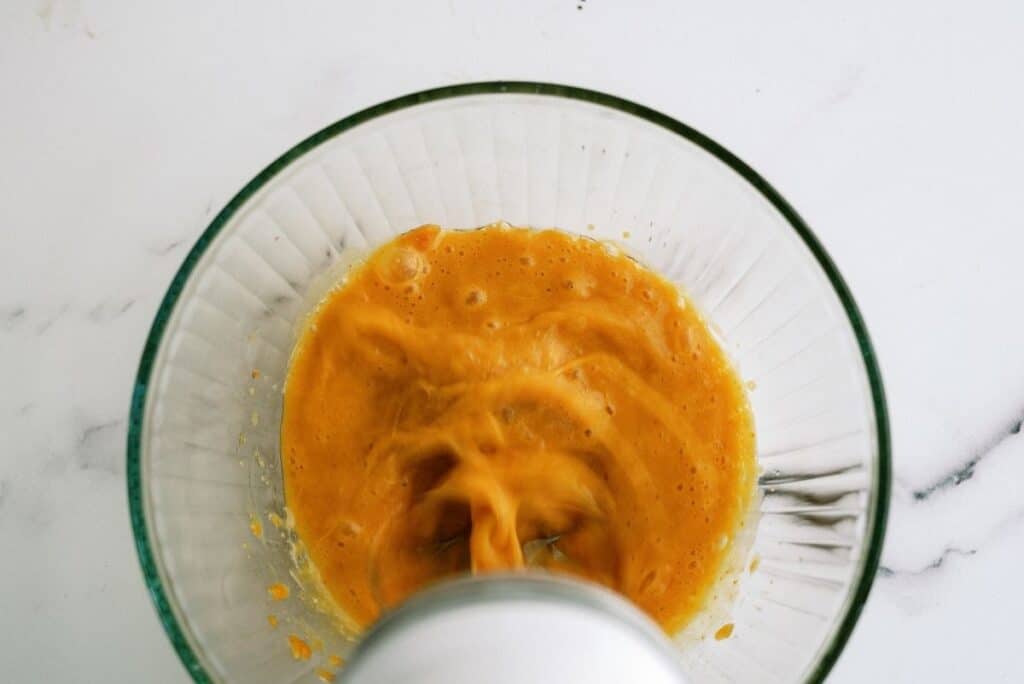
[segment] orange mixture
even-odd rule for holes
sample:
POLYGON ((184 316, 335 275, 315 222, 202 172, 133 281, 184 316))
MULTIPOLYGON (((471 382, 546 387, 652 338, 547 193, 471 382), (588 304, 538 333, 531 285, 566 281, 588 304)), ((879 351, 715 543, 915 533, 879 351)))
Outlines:
POLYGON ((285 393, 282 446, 287 502, 312 561, 339 606, 362 626, 425 584, 455 573, 540 566, 589 578, 624 593, 670 632, 682 626, 699 610, 750 502, 755 475, 752 421, 742 386, 702 319, 669 283, 601 243, 560 233, 493 226, 473 231, 448 231, 425 225, 380 248, 318 307, 294 352, 285 393))

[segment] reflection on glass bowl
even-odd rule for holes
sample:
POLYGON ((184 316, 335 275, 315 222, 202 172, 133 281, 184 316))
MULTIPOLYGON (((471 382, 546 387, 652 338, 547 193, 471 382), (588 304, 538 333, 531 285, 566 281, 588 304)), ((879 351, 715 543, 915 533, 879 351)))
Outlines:
POLYGON ((693 682, 822 681, 852 630, 877 568, 889 491, 889 438, 881 381, 867 333, 850 294, 828 256, 792 208, 760 176, 709 138, 655 111, 600 93, 562 86, 528 83, 484 83, 448 87, 399 98, 348 117, 302 142, 265 169, 231 201, 202 235, 170 285, 146 343, 133 395, 128 444, 128 487, 134 533, 146 581, 163 624, 190 674, 199 682, 317 682, 317 663, 353 648, 293 577, 296 564, 286 525, 278 450, 283 381, 298 325, 310 308, 353 259, 404 231, 426 222, 462 229, 501 220, 611 240, 679 286, 704 311, 749 387, 758 440, 760 516, 736 597, 726 597, 731 634, 716 640, 720 614, 692 625, 675 639, 680 661, 693 682), (293 659, 286 636, 291 632, 314 636, 311 660, 293 659), (289 598, 276 602, 266 589, 273 584, 289 589, 289 598))

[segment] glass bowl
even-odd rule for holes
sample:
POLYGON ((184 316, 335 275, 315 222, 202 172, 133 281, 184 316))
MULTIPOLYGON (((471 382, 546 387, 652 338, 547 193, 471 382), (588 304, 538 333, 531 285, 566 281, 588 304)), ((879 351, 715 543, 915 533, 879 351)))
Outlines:
POLYGON ((299 322, 352 259, 401 232, 426 222, 465 229, 500 220, 611 240, 676 284, 703 310, 749 387, 758 440, 760 514, 745 571, 728 605, 733 636, 717 641, 699 624, 677 640, 679 658, 694 683, 822 681, 854 627, 877 567, 885 527, 890 475, 889 441, 882 383, 865 326, 836 268, 800 217, 768 183, 736 157, 700 133, 651 109, 600 93, 558 85, 500 82, 452 86, 405 96, 359 112, 316 133, 273 162, 228 203, 198 240, 169 286, 144 348, 132 399, 127 449, 127 473, 132 525, 145 579, 166 631, 190 674, 199 682, 314 682, 329 653, 344 656, 353 647, 317 608, 315 594, 301 590, 294 576, 288 531, 269 522, 284 506, 278 448, 283 382, 299 322), (312 660, 293 660, 285 636, 314 634, 312 660), (281 582, 304 600, 271 601, 266 586, 281 582))

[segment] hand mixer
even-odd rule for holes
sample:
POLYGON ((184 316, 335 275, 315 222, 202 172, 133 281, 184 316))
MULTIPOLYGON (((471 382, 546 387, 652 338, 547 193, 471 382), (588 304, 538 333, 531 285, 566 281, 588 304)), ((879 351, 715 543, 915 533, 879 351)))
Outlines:
POLYGON ((594 584, 538 573, 486 575, 452 581, 419 593, 379 621, 361 642, 344 674, 349 684, 514 684, 526 683, 593 684, 633 682, 648 684, 679 684, 685 681, 670 643, 656 624, 623 598, 594 584))

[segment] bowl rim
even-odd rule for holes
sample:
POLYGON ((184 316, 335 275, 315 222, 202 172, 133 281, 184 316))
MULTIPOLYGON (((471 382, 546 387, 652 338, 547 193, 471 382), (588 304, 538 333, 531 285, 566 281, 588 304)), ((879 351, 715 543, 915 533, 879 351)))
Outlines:
POLYGON ((833 261, 806 223, 777 190, 742 160, 704 134, 656 110, 613 95, 573 86, 529 81, 486 81, 443 86, 401 96, 369 107, 336 121, 293 146, 263 169, 227 203, 198 238, 174 276, 158 308, 144 345, 132 391, 126 450, 126 476, 130 518, 135 545, 147 589, 163 627, 186 670, 197 684, 211 684, 215 682, 190 644, 183 624, 175 617, 176 604, 162 581, 160 568, 147 526, 146 507, 149 493, 143 479, 142 437, 151 376, 162 346, 164 332, 192 272, 218 234, 249 199, 298 158, 340 134, 372 119, 414 106, 463 96, 529 94, 583 101, 633 115, 680 136, 717 158, 753 186, 786 220, 823 270, 842 306, 856 338, 871 393, 876 432, 877 460, 867 508, 867 542, 840 620, 804 680, 818 684, 826 678, 848 640, 866 602, 879 565, 887 521, 891 484, 891 442, 885 394, 876 355, 862 316, 849 289, 833 261))

